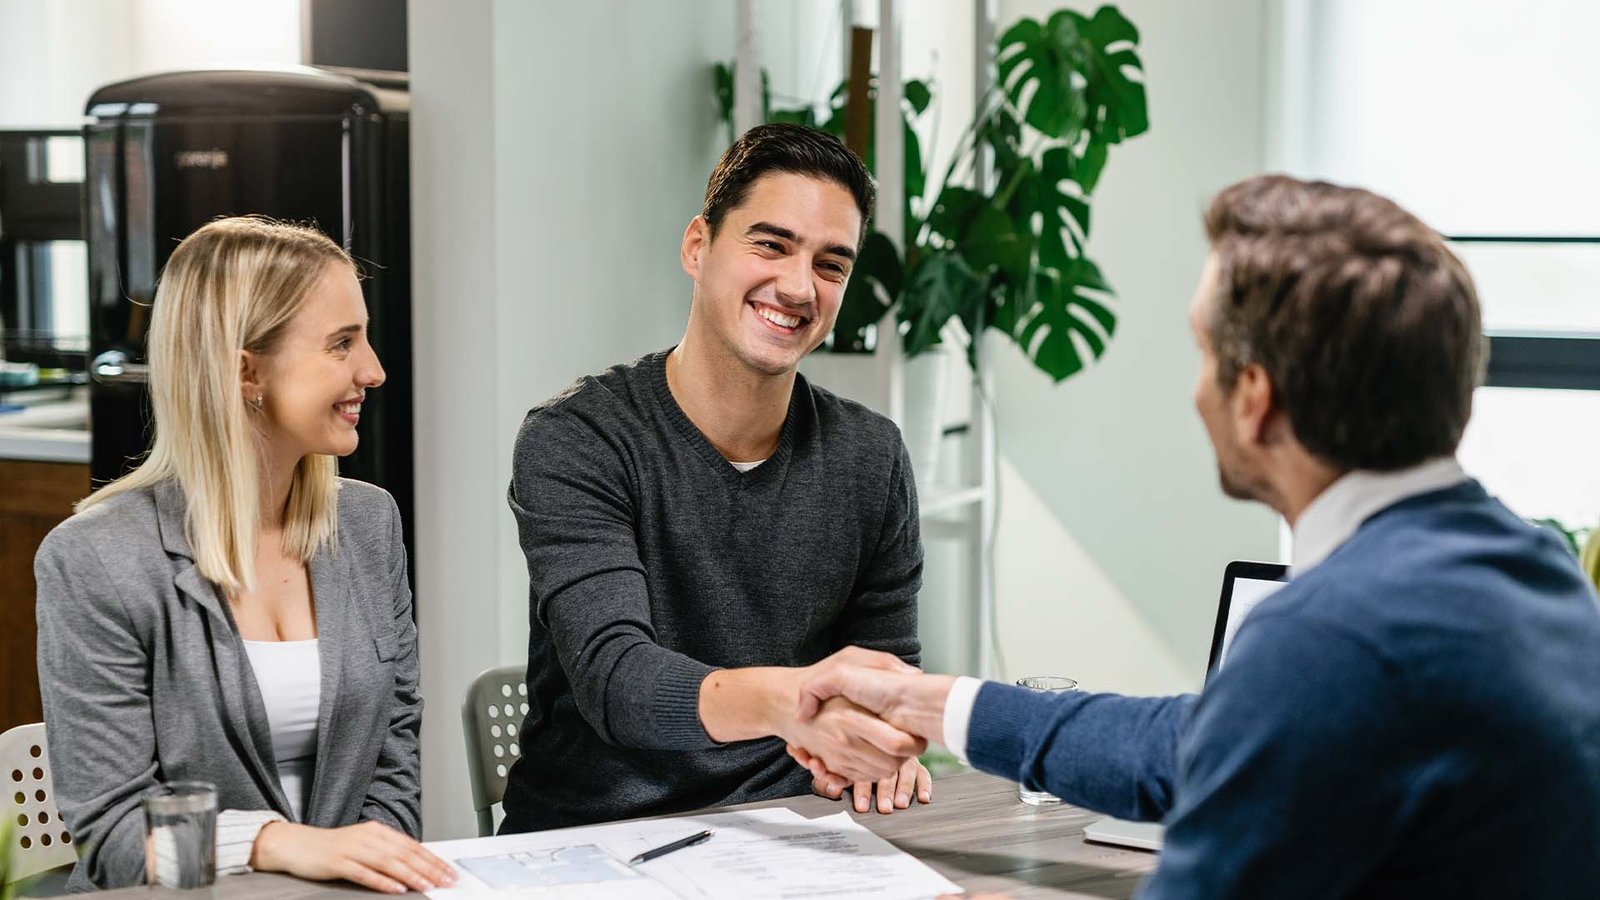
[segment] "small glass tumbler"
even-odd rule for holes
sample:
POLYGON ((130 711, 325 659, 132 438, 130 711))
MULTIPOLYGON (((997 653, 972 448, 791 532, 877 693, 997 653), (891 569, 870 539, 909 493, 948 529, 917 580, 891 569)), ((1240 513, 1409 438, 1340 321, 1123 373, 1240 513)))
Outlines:
MULTIPOLYGON (((1078 690, 1078 684, 1074 679, 1057 676, 1029 676, 1017 680, 1016 684, 1020 687, 1043 693, 1062 693, 1078 690)), ((1019 784, 1019 799, 1024 803, 1035 806, 1058 804, 1062 802, 1060 798, 1047 792, 1030 790, 1019 784)))
POLYGON ((212 885, 215 879, 215 860, 217 797, 214 785, 206 782, 180 781, 157 786, 146 793, 143 802, 147 826, 146 845, 147 883, 170 888, 192 888, 212 885))

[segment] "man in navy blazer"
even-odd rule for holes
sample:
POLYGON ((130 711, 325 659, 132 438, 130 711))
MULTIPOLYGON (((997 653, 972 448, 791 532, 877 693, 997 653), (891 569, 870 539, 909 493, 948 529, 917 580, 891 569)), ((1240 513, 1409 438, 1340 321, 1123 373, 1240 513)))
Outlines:
MULTIPOLYGON (((841 694, 907 732, 941 742, 976 767, 1115 816, 1166 823, 1166 839, 1157 870, 1141 890, 1144 897, 1593 897, 1600 888, 1600 612, 1594 591, 1557 539, 1517 518, 1464 473, 1454 457, 1486 359, 1479 307, 1471 279, 1438 235, 1397 205, 1366 191, 1267 175, 1232 186, 1213 199, 1204 219, 1212 249, 1191 309, 1191 326, 1203 359, 1194 399, 1215 449, 1224 492, 1272 506, 1294 528, 1293 581, 1250 612, 1230 646, 1228 660, 1200 694, 1149 699, 1086 693, 1047 695, 969 678, 843 669, 805 685, 806 704, 841 694)), ((828 760, 791 748, 821 778, 828 760)))

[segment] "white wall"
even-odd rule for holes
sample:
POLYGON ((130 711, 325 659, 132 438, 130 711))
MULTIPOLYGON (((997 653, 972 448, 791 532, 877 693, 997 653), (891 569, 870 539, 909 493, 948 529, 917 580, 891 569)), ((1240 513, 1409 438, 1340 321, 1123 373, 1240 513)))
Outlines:
MULTIPOLYGON (((1095 200, 1091 252, 1118 292, 1119 329, 1102 364, 1056 387, 1009 345, 994 353, 1003 467, 997 577, 1004 662, 1010 676, 1047 673, 1074 676, 1090 688, 1140 693, 1196 689, 1203 673, 1223 565, 1232 558, 1277 559, 1276 518, 1263 508, 1225 500, 1218 490, 1210 448, 1190 401, 1198 359, 1186 325, 1186 309, 1207 249, 1198 216, 1211 193, 1261 169, 1264 143, 1264 0, 1219 0, 1202 4, 1163 0, 1122 0, 1117 5, 1140 30, 1150 108, 1151 131, 1113 151, 1095 200)), ((1052 0, 1007 0, 1000 4, 1001 31, 1023 14, 1043 18, 1060 5, 1052 0)))
POLYGON ((734 55, 732 1, 534 4, 513 0, 459 0, 448 5, 417 0, 408 6, 413 104, 413 243, 416 299, 418 612, 426 708, 423 736, 424 822, 430 839, 473 834, 458 702, 472 676, 486 667, 526 662, 527 578, 505 497, 514 435, 527 409, 585 374, 671 344, 682 333, 690 287, 677 262, 678 236, 699 207, 706 179, 723 145, 711 91, 711 63, 734 55))
POLYGON ((104 84, 157 71, 210 67, 291 65, 300 63, 300 0, 0 0, 0 128, 76 125, 91 91, 104 84))

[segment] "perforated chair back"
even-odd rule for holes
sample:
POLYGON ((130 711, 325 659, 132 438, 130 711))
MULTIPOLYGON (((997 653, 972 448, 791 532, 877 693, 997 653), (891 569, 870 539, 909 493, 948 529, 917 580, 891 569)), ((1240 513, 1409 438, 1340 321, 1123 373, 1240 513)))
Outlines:
POLYGON ((510 767, 520 755, 518 735, 529 708, 526 684, 526 667, 518 665, 489 669, 479 674, 468 687, 462 710, 472 794, 480 836, 493 834, 492 806, 503 799, 510 767))
POLYGON ((14 727, 0 734, 0 777, 4 786, 4 802, 0 804, 6 818, 12 825, 9 848, 0 847, 0 853, 10 852, 6 880, 15 882, 48 870, 75 863, 76 856, 71 836, 57 813, 44 724, 36 723, 14 727))

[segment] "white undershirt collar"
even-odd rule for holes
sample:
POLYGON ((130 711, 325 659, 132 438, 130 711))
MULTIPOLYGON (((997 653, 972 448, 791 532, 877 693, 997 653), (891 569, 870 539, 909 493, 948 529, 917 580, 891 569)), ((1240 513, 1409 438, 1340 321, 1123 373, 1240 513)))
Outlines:
POLYGON ((1343 475, 1316 497, 1302 512, 1293 529, 1292 572, 1297 576, 1319 564, 1352 536, 1368 518, 1386 508, 1411 497, 1451 487, 1468 479, 1455 457, 1436 458, 1410 468, 1389 472, 1356 470, 1343 475))
MULTIPOLYGON (((1351 471, 1337 480, 1316 497, 1302 513, 1294 529, 1292 572, 1298 576, 1321 562, 1355 533, 1366 519, 1386 508, 1411 497, 1451 487, 1468 479, 1454 457, 1441 457, 1408 469, 1383 473, 1365 470, 1351 471)), ((943 718, 943 741, 953 755, 966 764, 971 715, 983 682, 964 675, 956 680, 947 698, 943 718)))

